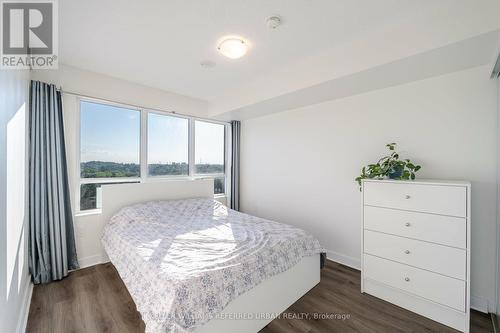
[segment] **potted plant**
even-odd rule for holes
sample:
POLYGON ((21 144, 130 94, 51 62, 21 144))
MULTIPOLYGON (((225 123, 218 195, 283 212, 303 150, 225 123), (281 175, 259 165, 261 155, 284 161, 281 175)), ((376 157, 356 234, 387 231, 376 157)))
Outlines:
POLYGON ((361 175, 356 178, 361 190, 361 180, 366 178, 373 179, 383 179, 385 178, 401 180, 415 180, 415 173, 422 167, 413 163, 408 159, 400 160, 399 157, 399 153, 395 151, 396 143, 390 143, 386 145, 391 153, 390 155, 383 157, 375 164, 370 164, 367 166, 362 168, 361 175))

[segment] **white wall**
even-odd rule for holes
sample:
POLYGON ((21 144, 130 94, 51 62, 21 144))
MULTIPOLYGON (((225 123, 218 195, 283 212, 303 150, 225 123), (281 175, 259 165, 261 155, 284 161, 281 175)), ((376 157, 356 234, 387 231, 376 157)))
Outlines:
POLYGON ((28 234, 27 225, 26 194, 27 188, 26 137, 27 133, 26 129, 29 99, 29 72, 17 70, 0 70, 0 77, 0 326, 3 332, 22 332, 26 323, 32 287, 28 271, 28 255, 27 244, 28 234))
POLYGON ((75 68, 70 66, 60 65, 58 70, 36 70, 32 72, 32 79, 55 84, 59 87, 62 86, 63 91, 72 92, 99 98, 108 99, 112 101, 167 111, 174 111, 180 114, 204 117, 208 116, 208 107, 207 102, 177 94, 127 81, 96 73, 75 68))
MULTIPOLYGON (((497 273, 496 277, 497 285, 497 304, 496 308, 497 320, 498 324, 500 324, 500 216, 497 216, 497 273)), ((497 88, 497 101, 498 113, 500 116, 500 78, 496 78, 497 88)), ((500 160, 500 147, 497 151, 499 155, 498 156, 500 160)), ((497 215, 500 211, 500 207, 497 207, 497 215)), ((498 171, 500 175, 500 164, 498 171)), ((498 187, 500 191, 500 184, 499 182, 498 187)), ((499 203, 500 202, 500 198, 497 198, 499 203)), ((499 126, 500 124, 500 118, 499 120, 499 126)), ((497 193, 500 193, 498 190, 497 193)))
POLYGON ((242 122, 241 157, 241 206, 244 212, 296 225, 313 233, 327 250, 330 258, 358 268, 360 259, 361 195, 354 180, 362 166, 377 160, 385 152, 384 143, 397 142, 404 155, 423 165, 418 175, 422 178, 465 179, 472 181, 472 301, 475 306, 484 310, 488 305, 493 311, 495 302, 495 265, 497 176, 497 103, 495 82, 489 79, 489 66, 484 66, 346 98, 314 105, 242 122))

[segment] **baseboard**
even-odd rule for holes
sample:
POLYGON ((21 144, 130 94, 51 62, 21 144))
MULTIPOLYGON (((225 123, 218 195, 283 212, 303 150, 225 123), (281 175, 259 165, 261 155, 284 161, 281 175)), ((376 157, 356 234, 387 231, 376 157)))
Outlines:
POLYGON ((327 259, 331 260, 349 267, 359 270, 361 269, 361 264, 360 259, 352 257, 347 256, 336 252, 327 250, 327 259))
MULTIPOLYGON (((18 319, 18 323, 16 326, 16 333, 24 333, 26 330, 29 312, 34 285, 32 284, 30 276, 27 280, 27 283, 25 295, 18 319)), ((100 255, 96 255, 78 259, 80 265, 80 269, 92 266, 99 264, 108 262, 109 258, 104 254, 100 255)))
POLYGON ((470 305, 471 309, 472 309, 485 313, 489 313, 491 308, 492 309, 493 309, 492 304, 488 301, 489 300, 479 296, 471 295, 471 300, 470 305))
POLYGON ((494 331, 494 333, 500 333, 500 317, 493 313, 491 313, 491 317, 493 325, 494 331))
POLYGON ((109 259, 106 255, 102 254, 100 255, 95 255, 83 258, 78 258, 78 261, 81 269, 99 264, 105 263, 109 261, 109 259))
POLYGON ((28 318, 31 301, 33 290, 33 283, 31 282, 31 278, 30 276, 27 280, 27 286, 24 288, 26 289, 25 294, 22 305, 19 315, 18 319, 18 323, 16 327, 16 333, 22 333, 26 332, 28 318))

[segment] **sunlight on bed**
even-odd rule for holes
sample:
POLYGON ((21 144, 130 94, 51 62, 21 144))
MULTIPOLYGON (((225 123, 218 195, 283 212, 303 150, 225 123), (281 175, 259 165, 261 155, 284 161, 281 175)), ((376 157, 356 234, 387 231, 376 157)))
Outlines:
POLYGON ((151 258, 155 250, 159 245, 161 241, 161 239, 157 239, 150 242, 141 244, 138 248, 137 246, 137 252, 144 260, 149 261, 151 258))
POLYGON ((201 272, 216 267, 220 270, 220 265, 226 263, 230 266, 234 264, 229 263, 230 259, 234 256, 237 251, 238 243, 235 239, 231 224, 225 223, 205 229, 197 230, 182 234, 176 236, 173 241, 162 263, 162 268, 169 271, 176 270, 180 272, 201 272))
POLYGON ((213 214, 213 220, 215 220, 226 219, 228 216, 228 209, 226 206, 222 205, 214 205, 213 214))

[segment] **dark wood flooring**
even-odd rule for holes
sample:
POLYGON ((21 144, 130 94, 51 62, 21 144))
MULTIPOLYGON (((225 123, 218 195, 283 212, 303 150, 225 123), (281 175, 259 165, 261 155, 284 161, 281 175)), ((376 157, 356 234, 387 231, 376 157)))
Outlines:
MULTIPOLYGON (((358 332, 457 332, 452 329, 371 296, 360 293, 360 275, 359 271, 327 260, 327 264, 321 273, 321 282, 314 288, 285 311, 283 316, 271 322, 259 333, 277 333, 358 332), (330 315, 330 319, 319 320, 312 318, 314 313, 330 315)), ((47 333, 96 332, 144 332, 144 325, 126 288, 112 264, 108 263, 72 272, 69 277, 61 281, 35 287, 29 314, 27 332, 47 333)), ((489 315, 472 311, 471 332, 493 332, 493 328, 489 315)))

